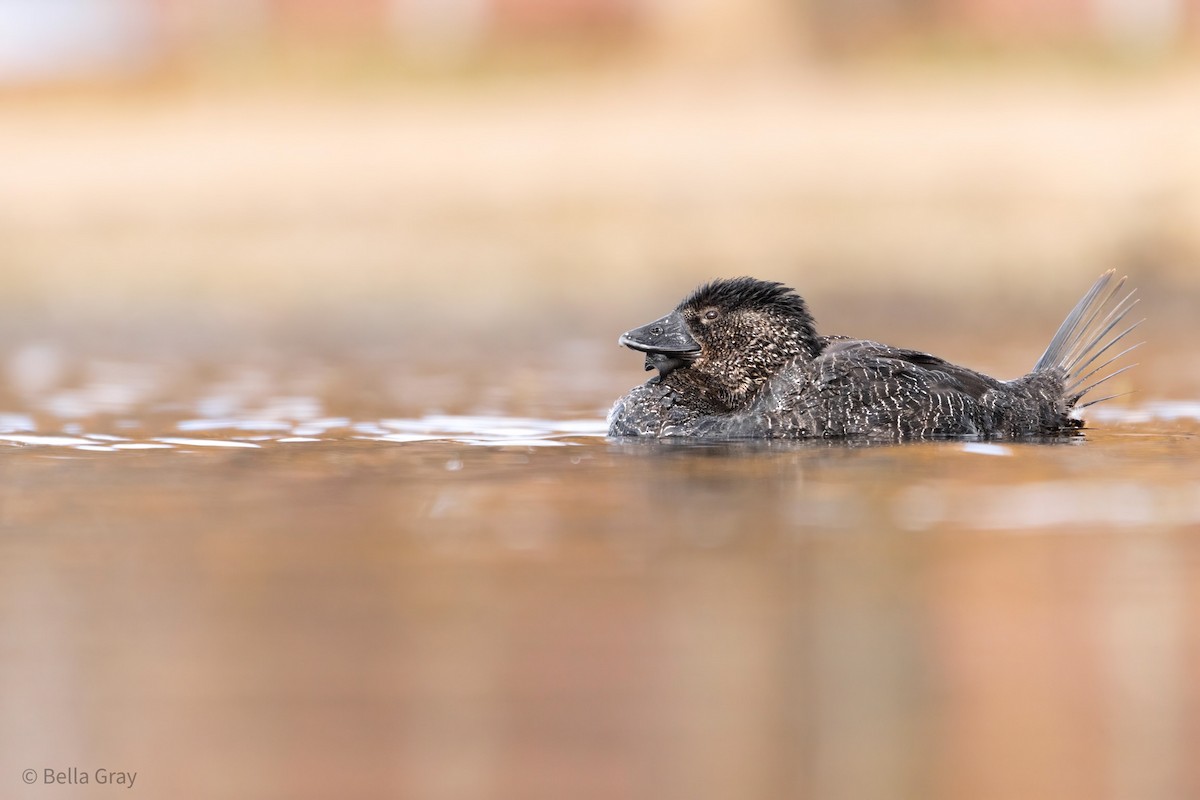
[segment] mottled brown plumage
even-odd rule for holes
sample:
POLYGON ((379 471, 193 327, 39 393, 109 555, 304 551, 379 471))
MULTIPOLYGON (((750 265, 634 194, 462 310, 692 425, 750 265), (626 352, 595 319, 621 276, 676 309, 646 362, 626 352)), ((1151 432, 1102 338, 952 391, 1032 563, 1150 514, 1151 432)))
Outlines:
POLYGON ((1116 332, 1135 302, 1131 293, 1119 298, 1122 282, 1110 272, 1101 277, 1064 322, 1032 372, 1014 381, 1000 381, 928 354, 840 336, 819 337, 804 301, 787 286, 748 278, 718 281, 701 286, 666 317, 623 335, 620 343, 646 353, 646 369, 657 368, 660 374, 618 401, 609 416, 610 436, 684 436, 708 438, 860 438, 903 439, 943 437, 1020 438, 1053 436, 1075 431, 1083 424, 1071 415, 1083 395, 1115 373, 1090 381, 1126 350, 1095 368, 1094 364, 1137 325, 1116 332))

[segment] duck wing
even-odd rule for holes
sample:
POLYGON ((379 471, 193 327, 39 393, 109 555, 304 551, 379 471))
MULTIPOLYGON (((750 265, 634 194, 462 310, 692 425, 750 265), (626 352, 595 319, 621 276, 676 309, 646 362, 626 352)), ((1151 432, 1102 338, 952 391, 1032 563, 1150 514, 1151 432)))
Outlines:
POLYGON ((832 338, 820 356, 810 361, 798 360, 774 376, 747 410, 730 416, 722 427, 727 435, 802 437, 824 436, 915 437, 976 434, 985 428, 981 407, 984 395, 1003 385, 997 380, 921 351, 898 348, 867 340, 832 338))
POLYGON ((819 389, 865 393, 868 403, 908 394, 959 393, 975 400, 981 399, 985 393, 998 387, 1001 382, 983 374, 921 351, 899 348, 867 340, 839 339, 830 343, 819 357, 810 363, 814 385, 819 389))

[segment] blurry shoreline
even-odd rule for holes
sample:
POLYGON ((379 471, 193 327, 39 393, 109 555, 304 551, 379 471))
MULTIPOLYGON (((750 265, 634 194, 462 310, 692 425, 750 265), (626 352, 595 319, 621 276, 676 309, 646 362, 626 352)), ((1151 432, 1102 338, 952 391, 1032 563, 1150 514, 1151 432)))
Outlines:
POLYGON ((275 95, 212 93, 105 104, 79 97, 24 104, 0 133, 8 163, 0 190, 2 306, 73 310, 226 306, 252 313, 387 304, 406 314, 488 324, 517 323, 529 310, 557 306, 607 319, 614 303, 638 313, 711 276, 748 273, 790 281, 803 291, 1022 297, 1032 290, 1056 305, 1108 266, 1137 273, 1137 281, 1197 291, 1200 255, 1200 73, 1145 84, 1045 85, 1016 79, 993 83, 853 81, 744 74, 708 82, 692 78, 590 79, 538 85, 509 84, 428 93, 403 87, 348 95, 320 92, 275 95))

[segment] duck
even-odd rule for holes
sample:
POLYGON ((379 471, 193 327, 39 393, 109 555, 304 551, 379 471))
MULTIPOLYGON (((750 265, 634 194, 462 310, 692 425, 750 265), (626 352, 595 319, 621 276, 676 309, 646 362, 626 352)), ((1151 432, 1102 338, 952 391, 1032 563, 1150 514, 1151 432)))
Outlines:
POLYGON ((841 335, 820 335, 805 299, 783 283, 747 277, 713 280, 692 291, 667 315, 621 334, 617 343, 644 355, 644 368, 657 374, 616 401, 607 417, 608 436, 709 439, 839 439, 906 440, 952 438, 983 439, 1040 439, 1076 435, 1084 425, 1078 411, 1118 395, 1080 402, 1092 390, 1136 365, 1109 368, 1142 343, 1125 346, 1126 339, 1141 323, 1124 324, 1138 300, 1113 269, 1103 274, 1068 314, 1029 374, 1006 382, 924 352, 841 335))

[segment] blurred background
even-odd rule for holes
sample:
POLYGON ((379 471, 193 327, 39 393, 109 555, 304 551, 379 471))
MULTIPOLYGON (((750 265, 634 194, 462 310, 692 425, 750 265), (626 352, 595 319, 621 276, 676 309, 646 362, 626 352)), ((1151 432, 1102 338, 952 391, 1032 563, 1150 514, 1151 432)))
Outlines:
MULTIPOLYGON (((818 312, 878 295, 884 308, 927 304, 953 326, 955 306, 967 306, 967 320, 1037 310, 1057 317, 1102 269, 1117 266, 1167 306, 1190 308, 1200 281, 1200 0, 344 0, 0 0, 0 259, 5 327, 100 320, 103 328, 163 323, 161 332, 256 331, 283 318, 321 336, 437 331, 438 340, 544 334, 548 323, 607 338, 671 304, 701 279, 745 273, 792 282, 818 312)), ((859 334, 886 337, 891 323, 870 330, 875 311, 847 317, 859 334)))
MULTIPOLYGON (((1200 797, 1197 588, 1200 584, 1200 359, 1195 348, 1200 265, 1200 0, 0 0, 0 795, 51 797, 42 769, 138 769, 141 797, 686 798, 1154 799, 1200 797), (645 378, 638 356, 615 346, 618 333, 664 313, 701 280, 743 274, 789 282, 807 296, 822 329, 920 348, 1005 378, 1028 370, 1073 302, 1107 268, 1128 272, 1144 299, 1146 347, 1112 389, 1137 394, 1099 407, 1082 447, 940 442, 905 447, 671 448, 605 441, 602 418, 615 397, 645 378)), ((62 797, 105 791, 61 786, 62 797)))

